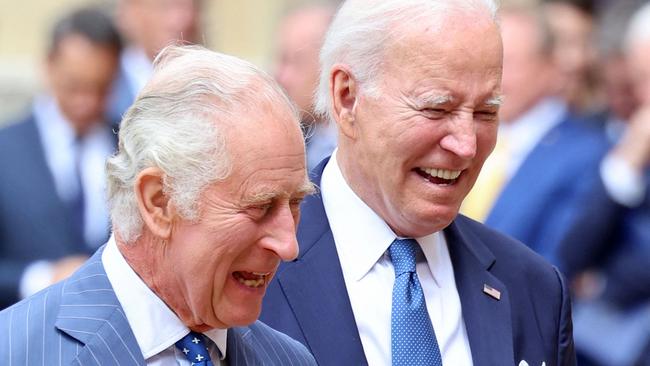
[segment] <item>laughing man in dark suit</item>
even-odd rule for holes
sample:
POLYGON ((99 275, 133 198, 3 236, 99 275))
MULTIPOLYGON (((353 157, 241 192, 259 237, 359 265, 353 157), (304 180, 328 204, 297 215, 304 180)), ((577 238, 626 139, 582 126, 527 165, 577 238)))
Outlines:
POLYGON ((575 365, 569 297, 560 272, 520 243, 458 214, 458 210, 496 142, 502 65, 502 44, 496 20, 496 6, 491 0, 410 0, 351 0, 344 3, 334 19, 321 52, 321 79, 316 108, 338 126, 339 149, 313 172, 321 193, 305 200, 298 232, 301 255, 294 261, 282 265, 265 298, 262 320, 308 345, 320 365, 575 365))

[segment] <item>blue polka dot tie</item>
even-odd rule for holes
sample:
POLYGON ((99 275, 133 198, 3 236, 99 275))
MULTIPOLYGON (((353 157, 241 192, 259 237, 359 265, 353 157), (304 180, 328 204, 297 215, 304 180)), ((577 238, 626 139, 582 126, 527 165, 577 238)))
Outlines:
POLYGON ((192 365, 199 366, 213 366, 203 335, 193 332, 191 332, 174 344, 185 356, 192 365))
POLYGON ((391 334, 392 366, 415 366, 419 365, 436 366, 442 366, 442 361, 434 330, 428 314, 423 291, 416 272, 416 255, 420 248, 417 242, 412 239, 396 239, 389 248, 389 252, 394 268, 396 277, 393 288, 392 299, 391 334))

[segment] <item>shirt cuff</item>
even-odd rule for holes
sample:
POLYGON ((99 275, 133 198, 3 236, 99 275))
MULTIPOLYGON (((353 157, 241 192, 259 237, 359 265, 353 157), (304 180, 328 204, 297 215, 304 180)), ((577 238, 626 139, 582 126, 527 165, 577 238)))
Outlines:
POLYGON ((645 187, 642 175, 633 168, 629 163, 622 159, 613 155, 609 154, 603 160, 600 166, 600 174, 607 192, 611 199, 620 204, 630 208, 637 207, 643 202, 645 195, 645 187))
POLYGON ((42 260, 29 264, 22 275, 19 286, 19 294, 21 299, 28 297, 45 288, 52 283, 53 271, 53 266, 51 262, 42 260))

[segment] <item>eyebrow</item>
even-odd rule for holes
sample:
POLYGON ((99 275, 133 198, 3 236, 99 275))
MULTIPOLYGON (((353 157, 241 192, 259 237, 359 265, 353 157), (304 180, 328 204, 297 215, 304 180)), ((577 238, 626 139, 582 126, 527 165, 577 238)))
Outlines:
MULTIPOLYGON (((282 193, 274 192, 259 192, 245 199, 245 204, 254 204, 264 202, 272 201, 278 197, 287 196, 291 196, 286 192, 280 192, 282 193)), ((300 196, 306 196, 312 194, 316 191, 314 184, 307 180, 297 189, 295 195, 300 196)))
POLYGON ((491 97, 485 102, 485 104, 486 106, 497 107, 501 106, 503 103, 504 99, 503 95, 496 95, 491 97))
POLYGON ((442 105, 453 101, 453 97, 450 95, 425 95, 427 96, 418 97, 417 102, 422 105, 442 105))

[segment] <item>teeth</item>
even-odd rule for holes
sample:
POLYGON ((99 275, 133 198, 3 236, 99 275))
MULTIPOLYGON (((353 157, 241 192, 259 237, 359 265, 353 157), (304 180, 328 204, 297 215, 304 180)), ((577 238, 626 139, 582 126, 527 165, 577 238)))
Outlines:
POLYGON ((250 274, 259 277, 256 279, 246 279, 241 276, 236 274, 234 277, 240 283, 248 287, 255 288, 257 288, 263 286, 266 282, 266 277, 271 273, 269 272, 249 272, 250 274))
POLYGON ((259 279, 255 280, 246 280, 242 278, 238 278, 238 281, 248 287, 257 288, 257 287, 261 287, 265 282, 264 278, 259 279))
POLYGON ((453 180, 459 177, 462 171, 458 170, 434 169, 436 168, 419 168, 423 171, 431 176, 448 180, 453 180))

